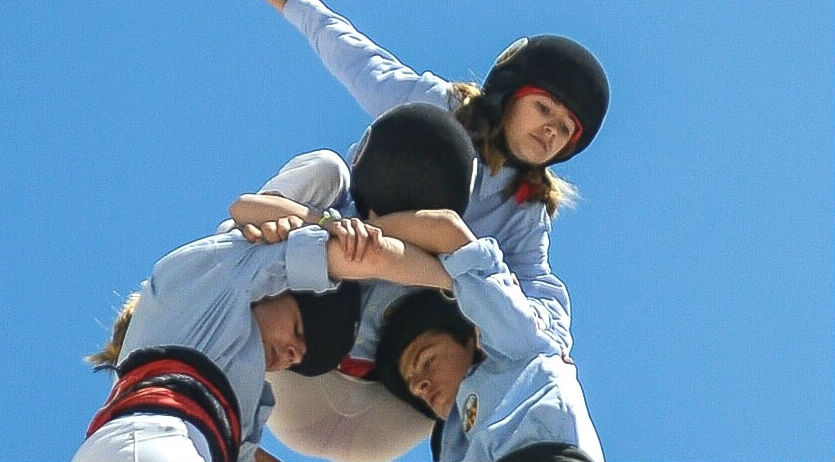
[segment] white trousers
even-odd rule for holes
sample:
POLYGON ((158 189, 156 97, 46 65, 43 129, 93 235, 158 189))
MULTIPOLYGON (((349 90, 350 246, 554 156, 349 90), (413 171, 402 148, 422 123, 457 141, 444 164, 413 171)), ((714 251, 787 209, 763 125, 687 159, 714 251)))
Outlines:
POLYGON ((99 429, 85 441, 71 460, 75 462, 205 462, 211 461, 211 455, 206 438, 194 425, 178 417, 154 414, 136 413, 111 420, 99 429))

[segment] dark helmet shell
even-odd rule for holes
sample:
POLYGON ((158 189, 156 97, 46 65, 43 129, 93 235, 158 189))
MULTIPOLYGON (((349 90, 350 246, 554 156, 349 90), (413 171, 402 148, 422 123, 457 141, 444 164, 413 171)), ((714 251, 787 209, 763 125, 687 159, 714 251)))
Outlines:
POLYGON ((609 88, 605 72, 602 66, 589 50, 577 42, 566 37, 551 35, 540 35, 528 38, 521 38, 510 45, 498 56, 483 85, 484 103, 492 123, 498 124, 511 95, 519 88, 526 85, 538 86, 552 94, 576 115, 583 127, 583 133, 572 152, 550 162, 551 164, 566 161, 586 148, 599 131, 608 108, 609 88))

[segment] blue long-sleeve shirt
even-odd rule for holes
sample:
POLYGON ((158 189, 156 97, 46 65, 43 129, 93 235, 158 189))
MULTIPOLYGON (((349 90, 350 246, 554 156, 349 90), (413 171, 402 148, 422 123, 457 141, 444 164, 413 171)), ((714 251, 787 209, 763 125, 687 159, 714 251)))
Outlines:
POLYGON ((321 292, 336 287, 336 283, 328 278, 326 252, 327 232, 318 227, 306 227, 291 232, 287 242, 269 245, 248 243, 239 231, 207 237, 180 247, 156 262, 151 277, 143 284, 139 301, 123 343, 119 361, 123 360, 134 350, 145 347, 163 345, 177 345, 193 348, 203 353, 224 372, 239 403, 242 440, 239 456, 240 461, 252 460, 261 437, 261 431, 275 402, 271 388, 265 381, 265 359, 260 331, 252 314, 251 304, 266 296, 279 294, 289 289, 321 292))
MULTIPOLYGON (((329 9, 318 0, 288 0, 283 14, 307 39, 325 66, 348 90, 372 118, 404 102, 426 102, 452 111, 456 103, 450 100, 451 83, 430 72, 419 73, 402 63, 392 54, 361 33, 349 22, 329 9)), ((573 342, 570 332, 570 302, 566 287, 551 271, 548 261, 551 221, 543 203, 518 203, 504 191, 518 172, 508 166, 492 176, 483 164, 479 163, 472 198, 463 218, 477 237, 490 236, 496 239, 504 254, 504 261, 516 275, 531 307, 554 334, 563 351, 570 352, 573 342)), ((370 333, 380 327, 367 325, 383 321, 371 319, 361 326, 357 345, 350 355, 364 359, 373 359, 377 339, 370 333)), ((380 314, 399 290, 392 288, 378 291, 367 298, 373 312, 380 314)))
POLYGON ((556 442, 573 444, 587 453, 596 461, 604 461, 597 434, 590 418, 574 366, 563 360, 561 342, 542 324, 538 314, 515 283, 507 266, 502 261, 502 252, 493 238, 482 238, 463 247, 452 254, 441 257, 441 261, 453 279, 453 291, 462 313, 479 328, 479 347, 485 352, 486 359, 474 365, 460 385, 453 408, 444 425, 440 461, 474 461, 497 460, 512 451, 538 442, 556 442))

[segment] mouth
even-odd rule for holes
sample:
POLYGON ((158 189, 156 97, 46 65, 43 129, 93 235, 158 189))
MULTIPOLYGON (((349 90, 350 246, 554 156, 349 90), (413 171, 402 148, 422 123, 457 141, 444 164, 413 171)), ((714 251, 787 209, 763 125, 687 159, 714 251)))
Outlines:
POLYGON ((540 146, 544 152, 548 152, 548 144, 546 141, 535 135, 531 135, 531 136, 540 146))

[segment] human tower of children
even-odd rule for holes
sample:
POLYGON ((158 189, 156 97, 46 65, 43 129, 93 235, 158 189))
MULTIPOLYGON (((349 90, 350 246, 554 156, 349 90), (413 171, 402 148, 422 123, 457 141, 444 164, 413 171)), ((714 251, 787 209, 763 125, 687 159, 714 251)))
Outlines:
POLYGON ((569 37, 540 35, 517 39, 499 54, 482 85, 447 81, 429 72, 415 73, 318 0, 269 0, 309 41, 318 57, 375 120, 344 157, 330 150, 312 151, 293 158, 256 193, 241 195, 229 208, 231 217, 212 235, 183 245, 159 259, 137 293, 129 295, 105 348, 87 359, 97 367, 114 370, 116 380, 103 406, 94 416, 73 461, 226 461, 277 460, 259 445, 265 425, 286 445, 305 455, 343 461, 391 460, 430 436, 434 461, 603 461, 603 453, 571 359, 570 306, 567 290, 547 264, 551 218, 576 197, 575 189, 548 169, 586 149, 599 131, 608 107, 608 83, 602 66, 590 51, 569 37))

